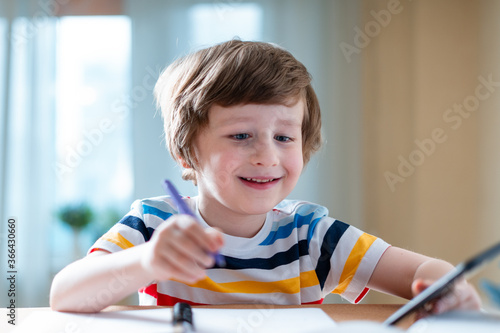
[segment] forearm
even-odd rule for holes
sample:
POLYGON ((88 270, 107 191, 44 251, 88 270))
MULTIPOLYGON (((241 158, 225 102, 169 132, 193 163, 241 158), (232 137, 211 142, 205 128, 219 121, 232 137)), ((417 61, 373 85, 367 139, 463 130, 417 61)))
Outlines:
MULTIPOLYGON (((443 260, 435 259, 399 248, 395 247, 390 247, 384 254, 379 261, 368 284, 370 288, 409 299, 418 294, 424 290, 435 281, 452 270, 455 267, 443 260)), ((479 309, 481 301, 473 286, 464 279, 456 283, 451 293, 437 301, 430 310, 433 313, 439 313, 453 309, 479 309)))
POLYGON ((411 299, 415 294, 412 288, 413 283, 418 279, 429 280, 433 281, 441 277, 454 267, 450 264, 441 260, 435 259, 403 249, 395 247, 390 247, 384 254, 377 265, 368 285, 372 289, 408 299, 411 299))
POLYGON ((111 254, 102 254, 84 258, 69 265, 56 275, 52 284, 50 299, 52 309, 60 311, 79 312, 96 312, 108 306, 113 304, 136 291, 151 282, 151 279, 141 266, 141 260, 142 250, 141 245, 127 250, 111 254))

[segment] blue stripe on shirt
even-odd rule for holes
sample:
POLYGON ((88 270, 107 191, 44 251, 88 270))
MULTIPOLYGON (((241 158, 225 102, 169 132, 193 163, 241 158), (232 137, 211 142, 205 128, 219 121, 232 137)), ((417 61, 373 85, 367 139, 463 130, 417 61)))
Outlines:
MULTIPOLYGON (((257 258, 243 259, 225 256, 226 266, 222 268, 232 269, 230 270, 249 269, 255 268, 259 269, 270 270, 280 266, 289 264, 299 259, 300 256, 303 256, 308 254, 307 240, 302 240, 285 251, 276 253, 276 254, 269 258, 257 258)), ((213 268, 221 268, 221 267, 216 266, 213 268)))
POLYGON ((143 205, 143 214, 148 214, 156 216, 164 220, 165 220, 174 214, 171 213, 169 212, 166 212, 155 207, 144 204, 143 205))
POLYGON ((320 284, 321 289, 323 289, 325 283, 331 268, 331 257, 340 239, 349 226, 343 222, 336 220, 329 228, 326 233, 323 239, 321 247, 321 253, 315 270, 320 284))
POLYGON ((269 245, 273 244, 277 240, 286 238, 291 235, 294 229, 302 227, 302 226, 310 223, 314 213, 310 213, 309 215, 303 216, 299 214, 296 214, 293 221, 285 225, 281 226, 276 230, 271 232, 265 240, 258 245, 269 245))
POLYGON ((143 235, 144 239, 145 242, 149 241, 153 232, 154 232, 154 228, 146 227, 143 221, 139 218, 134 216, 128 215, 127 215, 118 222, 125 225, 126 225, 138 231, 143 235))

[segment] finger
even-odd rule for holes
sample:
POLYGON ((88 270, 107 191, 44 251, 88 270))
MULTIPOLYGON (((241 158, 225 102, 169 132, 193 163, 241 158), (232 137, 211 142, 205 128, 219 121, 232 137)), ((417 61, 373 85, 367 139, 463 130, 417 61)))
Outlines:
POLYGON ((190 216, 186 215, 181 215, 182 216, 178 221, 179 226, 192 240, 195 243, 205 251, 208 252, 213 252, 222 246, 223 241, 220 232, 215 230, 211 228, 203 228, 196 219, 190 216))
POLYGON ((480 310, 482 306, 482 302, 480 297, 475 288, 471 285, 469 285, 470 289, 471 289, 470 293, 469 293, 465 303, 467 305, 467 309, 478 310, 480 310))
MULTIPOLYGON (((192 240, 197 246, 202 248, 206 252, 210 254, 212 259, 216 258, 217 255, 215 253, 223 246, 224 242, 224 237, 221 231, 215 228, 207 227, 209 228, 203 228, 196 220, 189 216, 185 216, 185 219, 181 220, 179 224, 180 226, 188 236, 192 238, 192 240)), ((208 268, 213 266, 215 260, 211 260, 207 261, 203 261, 204 266, 208 268)))
POLYGON ((411 288, 413 296, 415 296, 419 294, 432 284, 432 281, 428 280, 421 279, 417 279, 412 283, 411 288))
POLYGON ((188 282, 195 282, 205 277, 205 270, 191 260, 188 260, 183 256, 178 255, 174 253, 170 255, 166 255, 160 251, 155 250, 151 243, 151 250, 144 255, 141 261, 141 264, 144 270, 150 274, 152 280, 164 280, 175 279, 188 282))
POLYGON ((453 309, 456 308, 459 303, 459 298, 456 293, 457 292, 452 291, 447 293, 439 298, 435 303, 433 307, 432 312, 434 314, 439 314, 453 309))
POLYGON ((207 251, 206 240, 202 239, 207 236, 204 236, 204 228, 199 225, 193 217, 186 215, 175 215, 157 229, 153 235, 154 240, 156 241, 161 252, 167 255, 173 251, 184 254, 187 258, 194 258, 204 266, 208 266, 212 264, 210 256, 206 253, 207 251))
POLYGON ((177 257, 177 261, 188 262, 192 261, 203 267, 208 267, 213 265, 213 257, 199 244, 198 237, 194 237, 189 231, 175 227, 173 227, 168 236, 165 236, 164 241, 165 245, 162 249, 162 252, 165 257, 177 257))
POLYGON ((172 247, 165 247, 165 251, 162 251, 157 254, 157 258, 153 264, 159 272, 163 279, 169 279, 174 278, 182 281, 186 280, 186 282, 193 282, 201 279, 205 277, 205 269, 194 260, 181 252, 177 251, 172 247))
POLYGON ((194 283, 206 277, 205 269, 196 264, 195 262, 186 260, 176 260, 172 257, 168 259, 169 272, 167 272, 169 279, 174 279, 188 283, 194 283))
POLYGON ((209 250, 212 252, 218 251, 223 245, 224 243, 224 237, 221 231, 215 228, 209 228, 205 229, 206 236, 207 235, 210 246, 209 250))
POLYGON ((143 259, 143 266, 158 279, 168 279, 172 277, 191 280, 203 278, 205 274, 203 266, 210 265, 212 259, 186 236, 182 229, 181 230, 174 219, 158 227, 149 242, 147 254, 143 259), (200 264, 200 259, 195 258, 202 258, 200 264))
POLYGON ((451 292, 443 297, 439 302, 436 307, 436 313, 440 313, 451 310, 455 309, 468 310, 479 310, 481 306, 481 300, 474 287, 468 283, 464 283, 455 286, 451 292))
MULTIPOLYGON (((421 279, 417 279, 412 283, 411 287, 413 296, 415 296, 419 294, 429 287, 433 282, 434 281, 421 279)), ((434 313, 437 300, 431 300, 423 305, 423 306, 417 313, 417 319, 420 319, 425 317, 429 315, 430 314, 434 313)))

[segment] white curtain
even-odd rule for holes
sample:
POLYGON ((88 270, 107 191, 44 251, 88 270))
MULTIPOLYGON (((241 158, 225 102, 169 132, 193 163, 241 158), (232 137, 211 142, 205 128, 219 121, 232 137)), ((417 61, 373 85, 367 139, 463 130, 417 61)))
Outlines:
MULTIPOLYGON (((2 272, 14 270, 16 277, 16 307, 48 305, 48 289, 51 278, 51 272, 49 227, 53 220, 52 203, 54 196, 55 181, 53 169, 54 153, 54 75, 55 51, 54 44, 55 28, 54 21, 50 16, 49 8, 44 8, 36 1, 1 1, 0 6, 0 24, 2 31, 0 43, 0 73, 2 79, 0 85, 0 211, 2 240, 0 251, 2 272), (16 217, 16 240, 15 267, 6 267, 7 249, 7 221, 9 217, 16 217)), ((9 300, 3 295, 0 299, 1 307, 5 306, 9 300)), ((1 280, 0 290, 5 290, 6 278, 1 280)))

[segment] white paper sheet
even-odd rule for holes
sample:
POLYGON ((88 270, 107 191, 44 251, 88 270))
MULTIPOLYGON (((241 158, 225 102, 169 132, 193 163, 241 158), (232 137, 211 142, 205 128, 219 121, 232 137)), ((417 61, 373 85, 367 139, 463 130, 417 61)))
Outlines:
POLYGON ((449 312, 438 315, 425 318, 414 323, 408 332, 417 333, 441 333, 445 332, 462 333, 500 333, 500 316, 498 315, 471 311, 456 311, 454 312, 449 312))
MULTIPOLYGON (((332 332, 336 325, 334 321, 320 309, 309 308, 293 309, 277 309, 269 307, 262 309, 215 309, 193 308, 193 315, 196 332, 203 333, 274 333, 279 332, 296 333, 317 333, 332 332)), ((51 311, 35 312, 21 322, 21 325, 11 332, 64 333, 111 333, 115 332, 126 333, 130 332, 137 333, 169 333, 174 332, 171 322, 172 316, 170 308, 160 308, 158 309, 128 311, 106 312, 91 315, 62 313, 51 311)))

